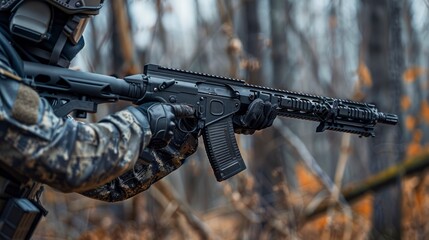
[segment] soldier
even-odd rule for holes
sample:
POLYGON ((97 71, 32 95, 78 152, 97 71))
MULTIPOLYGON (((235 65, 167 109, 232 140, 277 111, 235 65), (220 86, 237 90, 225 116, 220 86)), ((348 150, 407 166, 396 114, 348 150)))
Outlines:
MULTIPOLYGON (((182 165, 185 159, 196 151, 198 143, 198 132, 184 133, 176 128, 176 115, 193 115, 193 109, 186 105, 171 105, 160 103, 146 103, 140 106, 131 107, 108 116, 97 123, 85 123, 76 121, 69 117, 64 119, 56 117, 48 102, 23 81, 23 68, 22 60, 66 67, 84 45, 82 33, 90 17, 98 14, 104 0, 2 0, 0 4, 0 197, 0 238, 29 238, 43 212, 39 199, 41 191, 39 183, 46 184, 63 192, 77 192, 90 197, 111 202, 127 199, 144 190, 154 183, 182 165), (18 215, 22 219, 8 226, 14 231, 5 231, 7 222, 18 215)), ((236 133, 252 134, 256 130, 270 126, 273 122, 275 107, 256 99, 245 114, 234 120, 236 133), (273 117, 267 119, 264 115, 273 117)))

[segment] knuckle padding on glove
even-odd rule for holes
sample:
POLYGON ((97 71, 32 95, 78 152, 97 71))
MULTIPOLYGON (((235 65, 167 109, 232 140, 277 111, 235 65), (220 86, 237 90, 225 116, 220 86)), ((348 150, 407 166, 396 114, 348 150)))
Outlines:
POLYGON ((234 121, 235 127, 235 132, 245 134, 253 134, 257 130, 258 130, 271 126, 278 113, 277 105, 267 101, 264 102, 263 100, 258 98, 253 101, 249 106, 245 114, 236 117, 234 121))
POLYGON ((245 127, 250 127, 255 129, 259 127, 261 124, 261 119, 263 122, 263 116, 261 116, 263 112, 263 101, 260 99, 258 99, 251 103, 251 105, 249 107, 247 114, 244 116, 243 123, 245 127))
POLYGON ((275 111, 272 111, 272 106, 270 102, 265 102, 264 105, 263 110, 263 114, 260 115, 263 115, 262 120, 258 126, 258 128, 267 127, 271 125, 270 122, 273 120, 272 117, 271 113, 275 111))
POLYGON ((171 106, 162 104, 153 104, 147 108, 147 112, 149 123, 153 132, 152 137, 153 143, 158 144, 166 144, 172 138, 173 134, 173 130, 175 126, 174 120, 174 116, 171 106))

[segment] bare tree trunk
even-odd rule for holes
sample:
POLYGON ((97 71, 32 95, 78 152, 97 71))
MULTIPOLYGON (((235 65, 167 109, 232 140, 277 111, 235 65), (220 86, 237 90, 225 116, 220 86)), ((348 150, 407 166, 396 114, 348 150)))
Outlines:
MULTIPOLYGON (((271 37, 271 41, 272 79, 271 83, 275 88, 284 89, 291 89, 294 80, 293 75, 293 67, 289 57, 290 56, 289 49, 291 45, 287 37, 289 32, 289 25, 293 9, 293 1, 287 0, 270 0, 270 15, 271 37)), ((295 167, 296 160, 286 158, 292 158, 292 155, 287 155, 284 148, 277 148, 272 152, 272 156, 268 155, 268 159, 273 159, 273 156, 276 156, 272 167, 277 167, 282 166, 284 171, 287 171, 286 177, 287 183, 293 186, 295 185, 296 180, 295 172, 291 170, 296 168, 295 167)), ((281 135, 275 130, 267 134, 267 138, 276 139, 281 139, 281 135)))
POLYGON ((244 38, 245 42, 244 43, 246 52, 248 53, 247 75, 246 79, 249 83, 256 84, 260 84, 262 80, 261 77, 261 67, 260 67, 262 55, 262 48, 260 36, 260 26, 258 16, 258 2, 255 0, 243 1, 244 13, 244 21, 245 33, 247 34, 244 38))
POLYGON ((288 89, 288 84, 291 80, 290 76, 292 69, 288 60, 288 51, 289 43, 287 37, 287 17, 291 14, 292 4, 289 0, 286 1, 282 0, 270 0, 270 13, 271 32, 272 48, 271 59, 272 57, 273 81, 275 87, 279 87, 283 89, 288 89))
POLYGON ((125 75, 129 75, 138 73, 139 68, 136 64, 135 59, 135 54, 134 45, 132 41, 131 34, 130 21, 126 1, 122 0, 118 0, 116 1, 112 1, 110 5, 111 6, 112 18, 113 31, 112 40, 113 64, 114 73, 121 76, 125 75))
MULTIPOLYGON (((244 7, 243 18, 244 31, 242 32, 247 35, 241 37, 244 41, 244 50, 248 55, 246 59, 247 64, 246 67, 246 81, 253 84, 261 84, 261 79, 260 62, 262 55, 260 42, 258 38, 260 31, 260 26, 258 21, 257 6, 257 1, 253 0, 243 2, 244 7)), ((265 204, 268 196, 272 196, 272 189, 267 177, 270 177, 270 168, 263 163, 268 163, 264 149, 268 148, 266 141, 265 136, 252 137, 253 142, 252 146, 253 149, 252 158, 250 162, 250 169, 255 178, 257 184, 256 188, 262 202, 262 209, 266 211, 267 205, 265 204), (264 145, 259 145, 262 141, 264 145)), ((251 223, 249 229, 250 238, 257 239, 261 237, 264 228, 268 225, 266 220, 263 216, 258 223, 251 223)))
MULTIPOLYGON (((271 238, 277 238, 285 234, 271 228, 270 222, 276 211, 276 205, 279 201, 277 195, 273 189, 274 185, 278 182, 273 175, 274 171, 283 168, 285 160, 284 148, 278 147, 275 140, 279 138, 278 133, 275 132, 274 128, 269 128, 255 134, 252 138, 253 142, 253 151, 250 166, 251 171, 255 178, 257 191, 260 198, 260 207, 263 213, 259 223, 251 226, 250 238, 257 239, 263 236, 271 238)), ((241 37, 244 41, 244 49, 247 54, 246 65, 247 81, 252 84, 265 85, 271 81, 264 81, 261 69, 263 48, 261 36, 261 27, 259 23, 258 5, 258 1, 251 0, 243 2, 244 13, 243 22, 245 36, 241 37)), ((273 65, 269 67, 273 72, 273 80, 270 84, 273 84, 275 88, 286 83, 289 72, 287 54, 286 23, 285 13, 288 14, 289 3, 282 0, 272 0, 270 3, 270 16, 272 47, 271 57, 273 65)))
MULTIPOLYGON (((363 38, 362 42, 363 54, 363 58, 369 69, 374 80, 373 85, 368 95, 367 102, 374 102, 382 111, 400 113, 399 100, 401 93, 401 81, 400 77, 404 67, 403 56, 403 49, 401 39, 400 14, 401 12, 400 1, 392 1, 382 0, 376 1, 366 0, 362 0, 360 16, 361 28, 363 38)), ((375 194, 374 205, 373 228, 372 233, 374 238, 400 238, 401 221, 401 195, 400 178, 398 178, 395 184, 391 187, 381 190, 375 194)), ((400 161, 403 155, 403 151, 399 149, 402 135, 400 125, 395 128, 379 128, 376 133, 377 137, 369 140, 369 165, 372 173, 376 173, 400 161), (378 149, 382 146, 385 151, 381 152, 378 149)))

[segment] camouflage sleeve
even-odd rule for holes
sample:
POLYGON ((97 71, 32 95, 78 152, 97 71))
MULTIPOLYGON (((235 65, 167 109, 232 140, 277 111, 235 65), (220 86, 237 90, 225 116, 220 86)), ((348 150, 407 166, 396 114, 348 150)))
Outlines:
POLYGON ((121 176, 106 184, 91 190, 83 192, 80 194, 103 201, 113 202, 125 200, 149 188, 154 183, 170 173, 182 165, 186 158, 196 151, 198 143, 198 133, 187 133, 176 131, 172 140, 167 147, 157 150, 146 148, 137 162, 132 169, 121 176))
MULTIPOLYGON (((138 158, 140 150, 146 147, 151 135, 149 128, 142 127, 130 111, 124 110, 105 118, 97 124, 80 123, 72 119, 63 119, 56 117, 48 102, 44 99, 40 98, 34 90, 18 81, 1 74, 0 82, 0 163, 12 168, 20 174, 51 186, 63 192, 82 191, 94 188, 112 180, 133 167, 138 158)), ((7 67, 3 62, 2 67, 7 67)))
POLYGON ((53 187, 64 192, 79 192, 89 197, 107 201, 118 201, 126 199, 146 189, 154 182, 162 178, 180 166, 187 157, 194 152, 197 146, 197 136, 189 133, 179 135, 166 147, 157 151, 146 148, 151 136, 149 125, 143 116, 137 116, 140 112, 129 109, 113 114, 94 124, 78 122, 71 118, 63 119, 56 117, 48 102, 39 96, 33 89, 22 83, 8 64, 8 60, 0 46, 0 166, 10 169, 18 174, 53 187))

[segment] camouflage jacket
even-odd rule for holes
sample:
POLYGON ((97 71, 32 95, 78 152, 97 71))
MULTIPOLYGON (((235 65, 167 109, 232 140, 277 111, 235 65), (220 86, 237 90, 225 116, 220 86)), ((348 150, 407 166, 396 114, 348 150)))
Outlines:
POLYGON ((195 135, 185 134, 175 139, 166 148, 155 151, 147 148, 151 135, 149 125, 142 123, 143 115, 136 119, 136 114, 142 114, 137 111, 131 111, 132 107, 106 117, 97 123, 85 123, 76 121, 71 118, 62 119, 57 117, 47 101, 39 96, 33 89, 24 84, 14 75, 16 71, 11 67, 5 50, 0 47, 0 162, 3 167, 12 169, 19 174, 38 182, 46 184, 64 192, 79 192, 90 197, 106 201, 119 201, 131 197, 140 192, 145 190, 153 183, 179 167, 187 156, 195 151, 197 143, 195 135))

